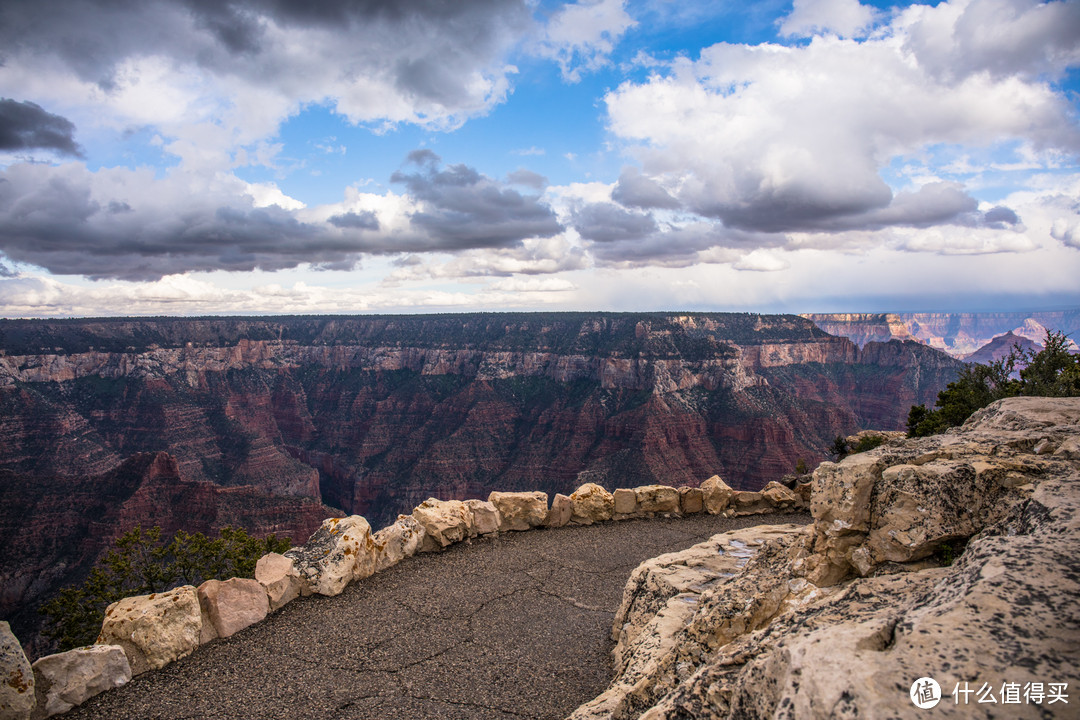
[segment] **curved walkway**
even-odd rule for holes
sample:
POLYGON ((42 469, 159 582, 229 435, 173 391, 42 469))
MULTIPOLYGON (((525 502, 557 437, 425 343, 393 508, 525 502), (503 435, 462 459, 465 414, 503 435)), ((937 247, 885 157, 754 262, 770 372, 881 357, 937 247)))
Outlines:
POLYGON ((697 514, 685 518, 640 520, 508 534, 453 546, 441 553, 420 555, 350 586, 339 596, 298 599, 264 621, 225 640, 216 641, 164 669, 135 677, 127 686, 95 697, 63 717, 109 720, 254 719, 380 720, 393 718, 506 720, 512 718, 559 719, 606 689, 611 677, 611 625, 628 575, 642 560, 692 545, 722 531, 775 522, 810 522, 806 515, 763 515, 729 519, 697 514))

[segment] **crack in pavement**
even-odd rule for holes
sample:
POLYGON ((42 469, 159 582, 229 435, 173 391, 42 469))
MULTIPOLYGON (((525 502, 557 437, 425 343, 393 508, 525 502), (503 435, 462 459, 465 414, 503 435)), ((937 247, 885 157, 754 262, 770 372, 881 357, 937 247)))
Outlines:
POLYGON ((423 554, 349 586, 337 597, 299 599, 276 612, 272 618, 225 639, 215 640, 162 671, 141 674, 121 688, 96 696, 68 713, 64 720, 216 720, 330 718, 442 717, 464 720, 559 719, 605 690, 612 676, 610 625, 631 571, 643 560, 695 544, 719 532, 770 522, 808 522, 808 516, 727 518, 703 515, 677 519, 636 520, 507 534, 452 546, 439 554, 423 554))

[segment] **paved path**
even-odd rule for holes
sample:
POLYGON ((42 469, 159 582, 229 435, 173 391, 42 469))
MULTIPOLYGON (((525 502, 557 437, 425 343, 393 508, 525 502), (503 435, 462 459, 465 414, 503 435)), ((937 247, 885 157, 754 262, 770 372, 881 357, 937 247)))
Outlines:
POLYGON ((687 547, 718 532, 771 522, 809 522, 809 516, 756 516, 733 519, 702 515, 678 519, 641 520, 510 534, 456 545, 441 553, 421 555, 350 586, 337 598, 313 597, 297 600, 260 624, 206 646, 162 670, 143 674, 121 689, 102 694, 63 717, 107 720, 257 719, 381 720, 442 718, 492 720, 561 718, 605 689, 610 679, 611 626, 627 576, 643 559, 687 547))

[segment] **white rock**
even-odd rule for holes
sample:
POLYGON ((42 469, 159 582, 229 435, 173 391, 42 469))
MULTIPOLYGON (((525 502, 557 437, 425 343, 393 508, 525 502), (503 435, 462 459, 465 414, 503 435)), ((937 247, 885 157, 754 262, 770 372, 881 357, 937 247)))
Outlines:
POLYGON ((420 548, 421 553, 439 550, 468 537, 471 529, 472 512, 462 501, 454 500, 442 501, 434 498, 430 498, 414 509, 412 516, 425 529, 425 536, 420 548))
POLYGON ((34 674, 19 642, 11 631, 8 622, 0 621, 0 720, 25 720, 29 718, 35 702, 34 674))
POLYGON ((412 516, 400 515, 395 523, 379 530, 373 536, 373 541, 379 553, 376 564, 376 571, 380 571, 396 564, 402 560, 412 556, 418 552, 425 536, 425 528, 412 516))
POLYGON ((127 656, 133 675, 162 667, 189 654, 199 646, 202 623, 200 607, 195 586, 185 585, 163 593, 123 598, 107 608, 98 645, 120 645, 127 656))
POLYGON ((218 637, 226 638, 238 631, 263 620, 269 612, 269 603, 265 589, 257 580, 245 578, 232 578, 224 581, 210 579, 198 587, 198 595, 201 608, 209 618, 218 637))
POLYGON ((498 510, 500 531, 524 531, 540 526, 546 518, 548 510, 548 497, 546 493, 540 492, 496 492, 489 493, 488 501, 498 510))
POLYGON ((489 501, 484 501, 477 499, 470 499, 464 501, 472 513, 472 521, 471 526, 473 535, 487 535, 499 531, 499 513, 495 504, 489 501))
POLYGON ((556 494, 553 499, 551 505, 544 523, 544 527, 563 527, 570 521, 572 514, 572 504, 571 500, 568 496, 561 494, 556 494))
POLYGON ((33 719, 50 717, 67 711, 99 693, 122 686, 132 678, 131 668, 123 648, 117 645, 93 645, 39 658, 33 665, 37 700, 37 706, 33 714, 33 719))
POLYGON ((353 515, 345 518, 326 519, 303 547, 290 549, 284 555, 293 559, 300 577, 312 592, 328 596, 339 595, 351 581, 367 577, 375 572, 378 554, 368 523, 362 516, 353 515))
POLYGON ((255 578, 264 588, 268 598, 270 612, 276 611, 300 595, 302 591, 303 584, 293 559, 277 553, 269 553, 258 560, 255 571, 255 578))

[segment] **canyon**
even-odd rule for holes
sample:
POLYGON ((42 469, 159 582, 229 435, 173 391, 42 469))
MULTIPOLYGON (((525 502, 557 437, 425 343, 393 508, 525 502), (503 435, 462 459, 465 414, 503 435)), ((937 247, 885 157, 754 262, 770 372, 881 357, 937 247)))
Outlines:
POLYGON ((962 366, 957 360, 917 342, 857 343, 830 335, 801 317, 707 313, 535 313, 405 316, 0 320, 0 538, 7 549, 0 571, 0 613, 24 637, 32 637, 37 620, 33 608, 64 584, 79 580, 102 549, 134 523, 209 532, 230 524, 302 540, 328 515, 362 514, 377 528, 429 498, 486 497, 491 489, 566 493, 586 481, 614 487, 657 484, 694 486, 718 472, 736 490, 755 490, 793 470, 799 458, 815 465, 836 436, 867 428, 900 429, 911 404, 931 403, 962 366))
POLYGON ((988 349, 978 356, 973 355, 1002 335, 1010 332, 1019 339, 1042 345, 1047 329, 1073 336, 1080 330, 1080 309, 1046 311, 979 313, 815 313, 801 315, 829 333, 849 338, 861 347, 870 342, 886 342, 893 339, 918 341, 964 360, 983 362, 983 357, 993 354, 993 349, 988 349))

